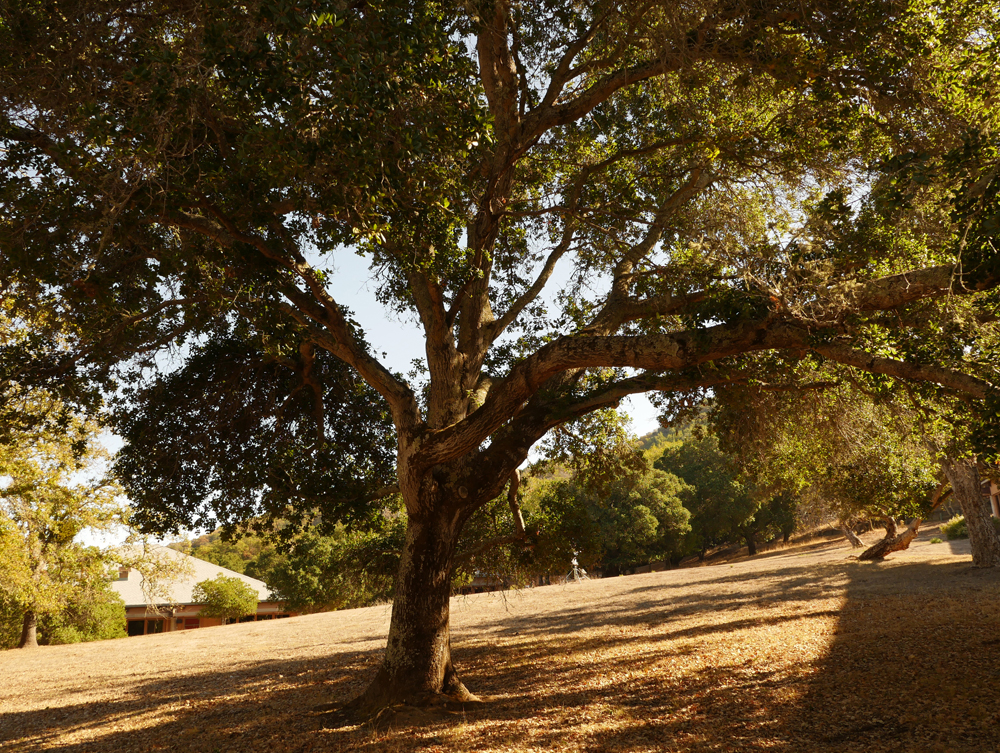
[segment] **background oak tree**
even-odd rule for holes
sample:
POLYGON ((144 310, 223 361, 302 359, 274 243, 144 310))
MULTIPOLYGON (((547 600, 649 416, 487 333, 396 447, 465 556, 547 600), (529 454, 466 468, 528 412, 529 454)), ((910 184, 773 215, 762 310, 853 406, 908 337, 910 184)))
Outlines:
POLYGON ((44 642, 55 643, 124 635, 124 603, 109 590, 110 552, 78 543, 77 536, 83 529, 106 530, 125 524, 128 513, 120 496, 122 488, 105 476, 107 453, 97 441, 98 426, 76 415, 66 416, 62 405, 46 393, 8 389, 8 407, 15 401, 29 430, 8 431, 7 440, 0 445, 0 550, 0 600, 5 614, 16 618, 20 628, 19 648, 37 647, 40 620, 45 629, 44 642))

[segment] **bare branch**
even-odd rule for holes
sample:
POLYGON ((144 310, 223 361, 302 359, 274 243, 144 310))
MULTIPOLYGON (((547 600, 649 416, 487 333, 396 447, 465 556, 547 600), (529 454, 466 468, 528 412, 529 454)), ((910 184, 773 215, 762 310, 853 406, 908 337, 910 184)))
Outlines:
POLYGON ((538 297, 551 277, 558 262, 569 248, 573 235, 571 222, 567 222, 561 241, 550 253, 542 269, 531 286, 519 296, 505 313, 491 325, 490 341, 494 340, 508 328, 524 310, 532 302, 538 297))
POLYGON ((507 499, 508 505, 511 511, 516 532, 520 537, 525 537, 525 530, 524 521, 518 501, 518 492, 520 485, 520 475, 519 471, 515 469, 511 475, 508 488, 507 499))

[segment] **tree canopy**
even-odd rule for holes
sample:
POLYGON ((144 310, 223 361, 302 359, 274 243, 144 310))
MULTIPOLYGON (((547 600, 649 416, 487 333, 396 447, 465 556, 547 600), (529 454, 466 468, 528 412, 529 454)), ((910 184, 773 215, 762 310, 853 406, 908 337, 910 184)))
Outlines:
POLYGON ((447 599, 458 539, 469 517, 501 495, 532 447, 552 428, 616 406, 629 393, 659 391, 665 411, 690 401, 691 392, 752 377, 755 353, 779 352, 789 359, 830 360, 982 400, 993 392, 994 372, 981 368, 1000 269, 995 249, 1000 183, 996 170, 997 4, 966 1, 938 5, 884 0, 707 0, 688 3, 438 2, 431 0, 256 0, 236 6, 214 0, 39 1, 3 6, 0 33, 0 280, 21 312, 45 310, 60 328, 49 371, 94 385, 132 384, 117 413, 130 442, 120 467, 150 529, 273 511, 284 502, 348 521, 382 509, 385 447, 394 446, 395 482, 407 515, 387 653, 362 706, 469 696, 450 661, 447 599), (425 334, 424 376, 408 382, 365 342, 364 323, 338 301, 337 260, 349 253, 365 258, 385 309, 414 318, 425 334), (969 311, 952 346, 933 329, 955 308, 969 311), (253 385, 257 393, 219 410, 220 396, 253 385), (195 454, 176 441, 203 423, 195 454), (237 462, 260 452, 260 467, 235 470, 237 462), (337 448, 335 426, 360 446, 337 448), (340 459, 361 458, 356 476, 340 459), (179 492, 160 496, 177 473, 179 492))

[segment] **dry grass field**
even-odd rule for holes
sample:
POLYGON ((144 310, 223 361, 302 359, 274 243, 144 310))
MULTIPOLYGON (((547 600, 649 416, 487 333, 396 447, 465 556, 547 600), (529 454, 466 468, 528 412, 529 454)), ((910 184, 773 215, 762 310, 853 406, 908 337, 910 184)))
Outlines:
POLYGON ((353 697, 375 669, 388 624, 388 608, 380 607, 89 644, 0 653, 0 751, 268 751, 801 751, 1000 752, 1000 573, 972 570, 966 542, 930 544, 927 532, 908 550, 879 565, 853 561, 843 541, 818 542, 712 566, 533 589, 502 597, 485 594, 453 601, 453 653, 467 685, 487 701, 453 717, 399 718, 394 728, 339 727, 313 707, 353 697))

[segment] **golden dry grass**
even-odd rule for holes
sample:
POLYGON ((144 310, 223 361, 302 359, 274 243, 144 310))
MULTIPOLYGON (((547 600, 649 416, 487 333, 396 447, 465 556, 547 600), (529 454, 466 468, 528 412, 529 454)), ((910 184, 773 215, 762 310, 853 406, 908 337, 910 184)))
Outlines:
POLYGON ((930 545, 927 532, 911 549, 882 564, 856 563, 841 541, 820 543, 713 566, 534 589, 502 597, 486 594, 453 601, 453 651, 466 684, 488 702, 446 719, 416 717, 388 731, 353 727, 324 729, 330 718, 309 710, 317 704, 347 700, 359 691, 374 670, 388 624, 388 608, 380 607, 115 641, 0 653, 0 750, 119 751, 738 751, 898 751, 902 753, 1000 751, 1000 573, 972 570, 966 543, 930 545))

